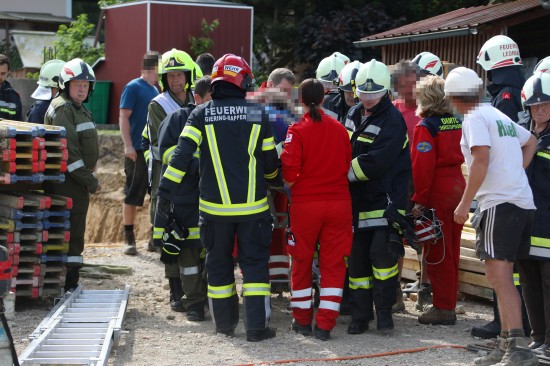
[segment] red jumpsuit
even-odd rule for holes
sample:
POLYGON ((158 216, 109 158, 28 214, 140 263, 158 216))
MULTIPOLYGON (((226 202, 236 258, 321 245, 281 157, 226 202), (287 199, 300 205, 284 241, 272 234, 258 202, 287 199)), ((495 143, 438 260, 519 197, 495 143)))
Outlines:
POLYGON ((435 245, 425 244, 423 254, 427 264, 427 271, 432 285, 433 297, 433 305, 437 308, 445 310, 451 310, 455 309, 458 286, 458 272, 459 266, 461 233, 463 225, 456 224, 453 219, 453 213, 461 198, 465 187, 465 181, 462 174, 461 166, 464 161, 460 146, 461 134, 461 121, 450 115, 446 115, 438 117, 429 117, 422 120, 415 128, 411 149, 412 169, 415 191, 411 200, 428 208, 434 208, 436 216, 442 223, 443 238, 438 241, 435 245))
POLYGON ((319 122, 313 121, 308 112, 303 116, 302 120, 289 128, 281 158, 283 166, 283 176, 286 182, 295 183, 291 188, 291 196, 290 225, 295 238, 294 245, 286 246, 292 258, 291 286, 292 290, 291 305, 296 323, 303 326, 310 326, 313 318, 312 291, 312 264, 316 247, 319 241, 319 267, 321 275, 320 284, 320 302, 316 316, 316 324, 318 328, 329 331, 334 328, 339 312, 346 268, 344 257, 350 254, 352 239, 352 209, 347 177, 351 161, 351 148, 347 131, 341 123, 319 110, 323 119, 319 122))

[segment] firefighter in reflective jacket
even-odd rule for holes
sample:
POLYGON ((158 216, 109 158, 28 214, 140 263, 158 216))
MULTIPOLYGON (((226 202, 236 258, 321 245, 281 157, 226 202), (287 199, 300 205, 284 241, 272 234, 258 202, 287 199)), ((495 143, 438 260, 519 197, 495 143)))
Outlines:
MULTIPOLYGON (((167 213, 157 211, 155 217, 155 236, 163 238, 155 245, 161 247, 161 260, 166 264, 178 262, 182 292, 174 285, 173 299, 181 302, 186 311, 187 319, 191 321, 204 321, 204 306, 206 299, 206 288, 203 273, 202 246, 198 229, 199 215, 198 166, 199 150, 197 149, 189 170, 180 184, 176 186, 169 192, 159 190, 157 195, 172 202, 171 212, 167 213), (173 232, 173 224, 183 226, 188 233, 186 238, 179 238, 177 232, 173 232)), ((188 116, 196 108, 195 104, 190 104, 185 108, 178 110, 169 115, 161 124, 158 135, 159 145, 159 152, 162 157, 162 173, 166 170, 177 145, 179 137, 187 121, 188 116)), ((194 98, 197 105, 202 104, 210 99, 210 76, 197 80, 194 98)))
POLYGON ((68 155, 68 164, 64 182, 59 184, 44 184, 45 191, 73 198, 73 206, 70 213, 70 235, 65 290, 72 290, 79 284, 79 269, 83 263, 81 255, 84 249, 84 237, 86 225, 86 217, 90 199, 89 195, 99 191, 101 187, 97 179, 93 174, 99 154, 97 130, 91 114, 82 103, 86 101, 92 91, 95 80, 95 76, 91 67, 80 59, 74 59, 64 64, 59 77, 59 84, 61 93, 51 102, 43 122, 47 125, 65 126, 66 132, 68 155))
POLYGON ((338 89, 339 81, 339 76, 342 70, 350 60, 348 57, 338 52, 336 52, 320 61, 316 72, 316 78, 323 84, 325 91, 325 97, 323 103, 323 109, 326 114, 340 121, 344 118, 346 113, 345 109, 346 105, 343 95, 338 89))
POLYGON ((531 237, 531 243, 529 258, 517 260, 517 264, 520 274, 520 280, 526 306, 532 329, 531 335, 534 342, 529 347, 538 348, 546 357, 550 352, 550 312, 547 305, 550 301, 550 231, 550 168, 550 73, 546 72, 536 72, 525 84, 522 91, 522 100, 530 116, 525 119, 522 124, 525 128, 530 129, 538 138, 538 150, 527 170, 527 174, 534 198, 536 209, 531 237))
MULTIPOLYGON (((243 292, 245 309, 247 340, 253 342, 275 337, 275 331, 268 326, 270 314, 270 291, 268 266, 272 224, 266 193, 266 180, 278 179, 278 161, 271 129, 263 107, 245 100, 246 90, 253 84, 253 75, 246 61, 238 56, 226 54, 215 63, 212 75, 212 100, 198 107, 192 112, 182 133, 169 165, 162 177, 159 190, 171 192, 173 186, 180 183, 190 168, 197 146, 201 147, 200 168, 200 196, 199 200, 201 241, 207 250, 206 265, 208 280, 208 296, 210 309, 217 332, 233 337, 239 319, 238 300, 235 281, 232 255, 235 235, 238 239, 238 261, 243 273, 243 292)), ((158 210, 171 203, 161 197, 158 210)))
POLYGON ((388 94, 390 75, 386 65, 373 59, 361 67, 357 74, 357 92, 360 103, 350 109, 346 119, 346 127, 354 131, 351 137, 353 159, 348 176, 352 198, 354 225, 354 236, 351 254, 348 260, 349 284, 351 291, 351 312, 352 320, 348 327, 348 334, 361 334, 368 328, 368 321, 373 319, 373 301, 376 308, 378 329, 383 331, 393 329, 391 309, 396 300, 397 276, 397 258, 404 250, 400 240, 388 226, 388 221, 383 217, 384 211, 390 202, 404 214, 407 191, 411 170, 410 154, 408 144, 406 125, 401 114, 392 104, 388 94))

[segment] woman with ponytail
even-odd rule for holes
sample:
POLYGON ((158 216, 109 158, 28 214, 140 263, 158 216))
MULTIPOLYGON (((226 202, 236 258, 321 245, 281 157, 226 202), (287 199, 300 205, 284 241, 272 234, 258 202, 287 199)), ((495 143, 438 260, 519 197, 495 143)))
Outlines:
POLYGON ((305 113, 300 121, 289 128, 281 157, 284 181, 291 191, 292 203, 290 210, 290 231, 288 235, 288 252, 292 258, 291 286, 292 290, 291 305, 293 313, 292 330, 303 335, 311 335, 313 315, 312 294, 312 263, 317 246, 319 242, 319 263, 321 278, 320 302, 316 316, 316 324, 312 335, 321 340, 328 340, 338 317, 346 269, 344 258, 350 254, 352 239, 352 220, 351 199, 348 186, 347 174, 351 164, 351 147, 347 131, 340 122, 324 113, 321 107, 324 95, 323 85, 317 79, 308 79, 301 83, 299 90, 301 103, 305 113))

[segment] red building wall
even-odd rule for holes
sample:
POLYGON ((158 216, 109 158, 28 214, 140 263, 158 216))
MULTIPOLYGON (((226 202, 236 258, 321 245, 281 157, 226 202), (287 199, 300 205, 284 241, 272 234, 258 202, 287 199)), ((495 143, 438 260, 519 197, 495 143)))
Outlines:
MULTIPOLYGON (((251 58, 252 9, 240 7, 221 7, 217 5, 202 4, 198 6, 192 4, 156 3, 150 3, 150 49, 163 53, 173 48, 181 49, 189 53, 189 36, 200 37, 200 24, 203 18, 210 23, 215 19, 219 19, 220 25, 210 36, 214 40, 214 45, 210 51, 216 59, 227 53, 233 53, 243 56, 249 63, 251 58)), ((140 76, 140 65, 142 57, 147 50, 147 3, 139 3, 122 6, 115 6, 105 9, 105 61, 94 70, 98 80, 105 80, 112 81, 109 114, 109 123, 114 124, 118 123, 119 104, 122 91, 125 85, 131 80, 140 76)), ((191 55, 194 59, 197 55, 191 55)))

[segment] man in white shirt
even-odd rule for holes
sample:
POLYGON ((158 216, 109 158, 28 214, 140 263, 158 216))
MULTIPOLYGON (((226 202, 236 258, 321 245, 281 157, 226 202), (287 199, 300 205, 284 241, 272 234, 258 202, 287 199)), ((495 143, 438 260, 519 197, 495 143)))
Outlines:
POLYGON ((522 323, 520 298, 513 281, 513 264, 517 258, 527 257, 530 246, 530 232, 535 208, 532 193, 524 170, 529 164, 537 148, 537 141, 528 131, 516 124, 507 116, 495 108, 480 102, 483 83, 474 71, 463 67, 452 70, 446 80, 445 93, 456 112, 465 115, 461 143, 462 149, 469 171, 467 185, 461 201, 454 213, 454 220, 461 224, 467 221, 470 205, 475 196, 478 200, 481 217, 476 225, 476 253, 480 259, 485 261, 486 276, 496 292, 501 314, 502 329, 497 348, 489 355, 475 359, 474 365, 497 365, 505 366, 520 365, 525 366, 538 364, 537 358, 527 346, 522 323))

